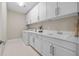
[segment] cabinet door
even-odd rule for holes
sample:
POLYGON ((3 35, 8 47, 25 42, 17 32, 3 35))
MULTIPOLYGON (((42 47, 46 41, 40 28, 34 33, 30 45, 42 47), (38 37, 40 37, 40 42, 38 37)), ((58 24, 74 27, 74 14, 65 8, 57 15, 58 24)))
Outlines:
POLYGON ((33 14, 33 10, 32 10, 29 12, 30 16, 30 24, 34 23, 33 22, 33 17, 34 19, 33 14))
POLYGON ((30 14, 32 14, 31 19, 31 23, 34 23, 38 22, 38 5, 37 5, 32 9, 32 13, 30 14))
POLYGON ((56 2, 47 2, 47 9, 46 7, 47 11, 47 19, 49 19, 55 17, 55 8, 57 7, 56 2))
POLYGON ((30 44, 29 43, 29 33, 27 32, 23 32, 23 40, 26 45, 30 44))
POLYGON ((60 9, 59 8, 59 12, 60 16, 70 14, 76 12, 77 12, 77 2, 59 2, 58 5, 60 9))
POLYGON ((27 24, 31 24, 31 19, 30 15, 32 14, 28 13, 26 16, 26 18, 27 24))
POLYGON ((42 54, 46 56, 53 56, 53 50, 54 52, 53 47, 53 43, 49 43, 51 42, 47 41, 51 39, 47 38, 44 37, 42 41, 43 45, 42 43, 42 54))
POLYGON ((36 5, 26 16, 27 24, 29 24, 33 23, 38 22, 38 5, 36 5))
POLYGON ((33 48, 34 46, 35 39, 34 34, 30 33, 30 44, 33 48))
POLYGON ((76 53, 71 51, 59 46, 55 45, 54 46, 54 55, 57 56, 75 56, 76 54, 76 53))
POLYGON ((31 9, 29 13, 30 19, 30 24, 32 24, 34 20, 33 21, 34 17, 33 15, 34 11, 32 10, 31 9))
POLYGON ((38 12, 39 16, 39 21, 42 21, 46 19, 46 3, 44 2, 42 2, 38 4, 38 10, 39 14, 38 12))
POLYGON ((41 36, 37 35, 36 34, 35 43, 35 48, 37 51, 41 53, 41 49, 42 41, 41 36))
POLYGON ((28 24, 28 17, 29 16, 25 15, 25 20, 26 22, 24 23, 28 24))
POLYGON ((76 52, 77 54, 75 55, 79 56, 79 44, 77 44, 76 48, 76 52))

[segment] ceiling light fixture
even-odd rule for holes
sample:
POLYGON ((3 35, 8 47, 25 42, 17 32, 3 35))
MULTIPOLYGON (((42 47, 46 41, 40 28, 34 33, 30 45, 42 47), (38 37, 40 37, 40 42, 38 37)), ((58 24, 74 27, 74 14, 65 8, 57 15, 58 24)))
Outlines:
POLYGON ((24 6, 24 2, 17 2, 19 6, 24 6))

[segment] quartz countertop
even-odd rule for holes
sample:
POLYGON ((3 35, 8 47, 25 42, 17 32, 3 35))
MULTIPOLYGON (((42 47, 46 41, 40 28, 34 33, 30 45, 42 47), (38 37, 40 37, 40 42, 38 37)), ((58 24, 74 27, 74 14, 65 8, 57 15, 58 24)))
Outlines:
POLYGON ((70 32, 65 32, 63 31, 64 34, 57 34, 57 31, 47 31, 47 30, 41 33, 33 31, 29 31, 25 30, 22 32, 28 32, 40 35, 45 36, 51 38, 59 39, 62 40, 67 41, 72 43, 79 44, 79 37, 74 37, 76 36, 72 35, 74 33, 70 32))

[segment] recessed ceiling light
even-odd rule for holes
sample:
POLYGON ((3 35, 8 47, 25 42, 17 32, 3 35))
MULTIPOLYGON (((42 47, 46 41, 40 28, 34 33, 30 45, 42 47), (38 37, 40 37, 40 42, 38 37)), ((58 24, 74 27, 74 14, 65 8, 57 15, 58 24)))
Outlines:
POLYGON ((24 6, 24 2, 17 2, 19 6, 24 6))

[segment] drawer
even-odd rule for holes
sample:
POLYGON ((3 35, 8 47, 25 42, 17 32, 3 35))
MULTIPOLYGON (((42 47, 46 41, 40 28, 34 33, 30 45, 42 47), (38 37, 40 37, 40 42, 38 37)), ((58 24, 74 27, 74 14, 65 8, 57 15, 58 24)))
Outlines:
POLYGON ((54 56, 75 56, 76 54, 76 53, 68 50, 59 46, 55 45, 54 46, 54 56))
POLYGON ((52 40, 55 42, 53 43, 62 47, 72 51, 76 51, 76 44, 66 41, 56 39, 52 40))

